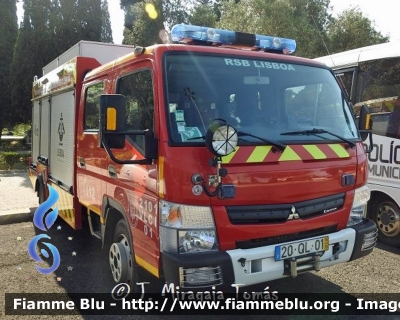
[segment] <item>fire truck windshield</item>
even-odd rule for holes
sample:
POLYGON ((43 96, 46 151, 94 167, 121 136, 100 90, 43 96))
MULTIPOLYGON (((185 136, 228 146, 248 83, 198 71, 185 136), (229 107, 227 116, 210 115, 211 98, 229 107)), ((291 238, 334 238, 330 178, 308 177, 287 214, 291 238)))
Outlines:
POLYGON ((360 139, 352 112, 333 75, 329 70, 309 65, 296 64, 289 60, 257 60, 246 57, 230 56, 216 56, 194 53, 175 52, 165 55, 165 66, 167 101, 166 108, 170 137, 172 144, 204 144, 205 133, 214 119, 221 119, 247 135, 245 139, 240 139, 238 144, 264 144, 268 141, 284 145, 290 143, 326 143, 332 141, 350 141, 360 139), (319 135, 315 134, 289 135, 284 132, 297 132, 306 130, 323 130, 332 134, 319 135))

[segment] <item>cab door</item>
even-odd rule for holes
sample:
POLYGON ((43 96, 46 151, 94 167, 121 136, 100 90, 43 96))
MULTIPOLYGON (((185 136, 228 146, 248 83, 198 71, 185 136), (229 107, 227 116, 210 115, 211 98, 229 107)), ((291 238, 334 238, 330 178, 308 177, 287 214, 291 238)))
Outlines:
POLYGON ((80 119, 83 119, 78 129, 77 148, 77 192, 80 203, 89 208, 91 211, 100 215, 102 199, 106 191, 107 163, 107 155, 105 149, 99 147, 99 124, 100 102, 100 96, 104 91, 104 81, 97 81, 87 85, 83 88, 84 92, 84 101, 80 104, 84 106, 80 112, 80 119))
MULTIPOLYGON (((107 184, 107 194, 121 203, 128 216, 134 249, 136 262, 153 274, 158 275, 159 244, 158 225, 158 202, 156 190, 156 182, 157 162, 151 165, 131 164, 118 165, 108 158, 107 168, 110 179, 113 179, 113 183, 107 184)), ((138 131, 149 130, 156 133, 154 116, 155 104, 155 92, 153 82, 153 74, 151 65, 147 62, 140 62, 135 64, 135 70, 121 74, 116 83, 116 93, 124 96, 126 100, 126 118, 125 129, 138 131)), ((126 135, 125 149, 114 150, 117 159, 144 159, 144 135, 126 135)))

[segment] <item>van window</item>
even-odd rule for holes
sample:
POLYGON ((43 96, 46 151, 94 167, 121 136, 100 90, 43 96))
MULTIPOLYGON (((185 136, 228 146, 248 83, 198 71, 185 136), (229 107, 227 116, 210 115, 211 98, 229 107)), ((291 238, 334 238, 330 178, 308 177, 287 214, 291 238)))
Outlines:
POLYGON ((94 131, 98 131, 99 127, 99 120, 100 100, 100 96, 103 92, 104 86, 103 82, 100 82, 90 86, 86 90, 85 96, 84 117, 84 130, 94 131))
MULTIPOLYGON (((154 130, 154 105, 153 84, 151 71, 147 69, 144 69, 120 78, 117 85, 117 93, 125 96, 126 100, 126 130, 154 130)), ((128 137, 139 149, 144 150, 144 135, 133 135, 128 137)))

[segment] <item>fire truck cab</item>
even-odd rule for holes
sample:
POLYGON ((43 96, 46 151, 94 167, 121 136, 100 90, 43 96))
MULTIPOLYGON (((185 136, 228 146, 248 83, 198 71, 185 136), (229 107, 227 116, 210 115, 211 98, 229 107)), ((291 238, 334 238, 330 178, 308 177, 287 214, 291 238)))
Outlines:
POLYGON ((155 276, 187 289, 237 284, 251 285, 285 277, 295 277, 300 272, 316 270, 362 257, 370 253, 376 244, 376 224, 365 217, 365 209, 369 196, 367 181, 367 159, 359 129, 367 129, 367 111, 363 109, 358 126, 347 100, 330 69, 318 62, 290 55, 296 48, 295 40, 181 24, 171 28, 172 43, 124 49, 131 51, 103 64, 96 56, 109 50, 113 55, 120 49, 94 50, 90 56, 78 55, 35 80, 33 87, 33 155, 29 172, 40 202, 45 201, 48 184, 59 192, 59 215, 74 229, 82 228, 82 218, 87 215, 90 232, 100 240, 107 253, 113 281, 136 284, 139 266, 155 276))

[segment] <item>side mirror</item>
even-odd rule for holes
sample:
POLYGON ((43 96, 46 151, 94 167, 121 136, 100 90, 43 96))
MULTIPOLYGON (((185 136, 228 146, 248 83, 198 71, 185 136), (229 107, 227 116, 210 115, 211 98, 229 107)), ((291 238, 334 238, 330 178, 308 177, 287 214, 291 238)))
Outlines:
POLYGON ((100 118, 99 147, 104 147, 104 142, 111 148, 119 149, 124 148, 125 144, 125 115, 126 111, 125 106, 126 101, 124 95, 112 94, 105 95, 100 95, 100 118))
POLYGON ((125 126, 126 112, 126 100, 123 95, 115 94, 104 94, 100 96, 100 116, 99 147, 105 148, 110 159, 119 164, 151 164, 153 160, 158 157, 158 142, 152 130, 126 130, 125 126), (133 160, 129 159, 119 159, 115 157, 111 149, 121 149, 125 147, 125 141, 126 135, 140 135, 144 136, 144 159, 133 160))
POLYGON ((362 140, 365 141, 368 137, 369 135, 369 147, 367 147, 366 152, 369 153, 371 152, 373 147, 372 134, 372 123, 369 109, 367 105, 362 105, 360 111, 360 113, 358 125, 359 130, 362 140))
POLYGON ((358 126, 361 136, 362 140, 365 141, 370 133, 371 133, 371 123, 370 114, 368 106, 364 105, 361 106, 360 113, 358 126))

